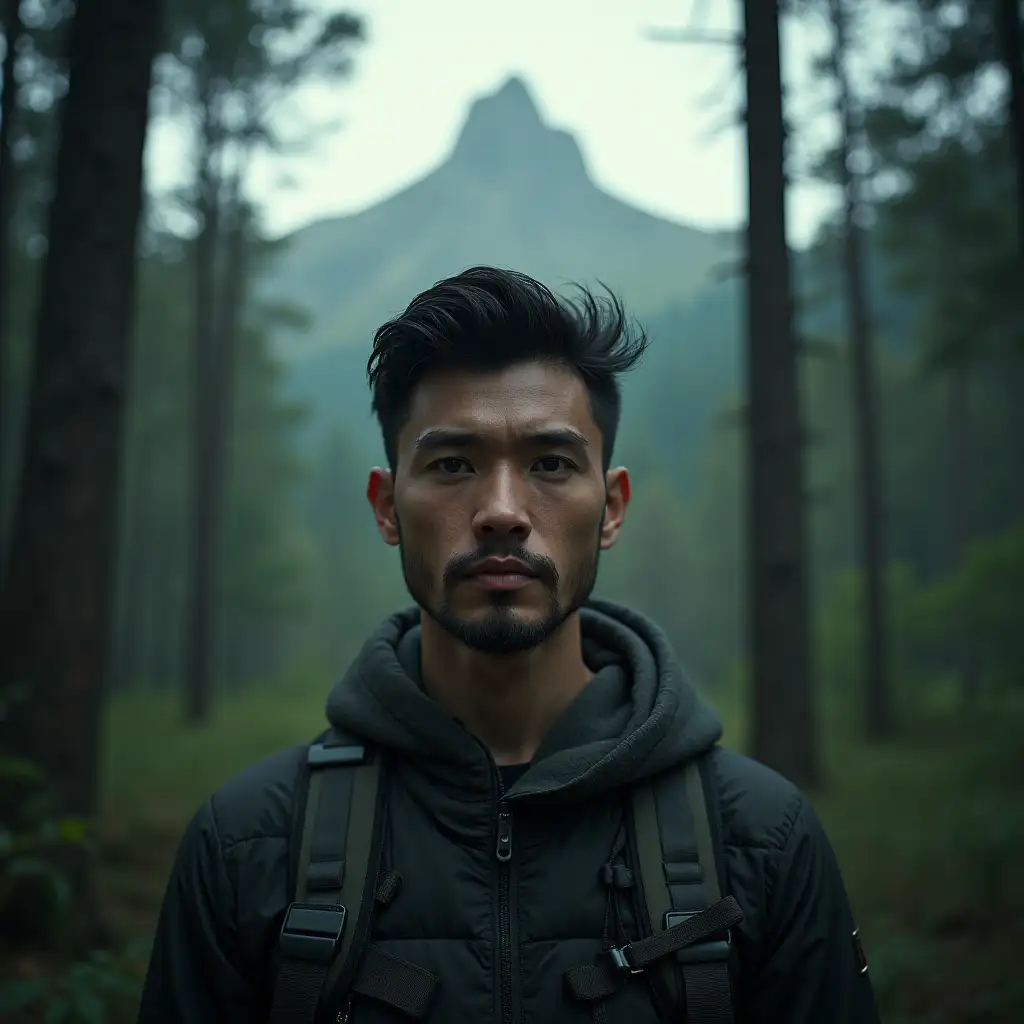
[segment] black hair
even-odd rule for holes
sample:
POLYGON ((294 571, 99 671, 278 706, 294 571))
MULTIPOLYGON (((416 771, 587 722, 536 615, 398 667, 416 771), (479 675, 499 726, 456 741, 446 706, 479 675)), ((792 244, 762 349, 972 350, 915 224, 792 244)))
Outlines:
POLYGON ((621 391, 617 377, 637 364, 649 343, 644 330, 628 317, 621 301, 604 285, 605 296, 598 297, 582 285, 574 285, 576 299, 561 298, 537 280, 513 271, 479 265, 442 281, 415 297, 403 313, 378 328, 366 371, 372 395, 372 409, 380 424, 387 459, 393 471, 397 464, 397 439, 408 418, 415 388, 426 375, 447 370, 495 371, 534 360, 566 367, 580 377, 588 389, 592 415, 602 434, 604 470, 609 467, 621 413, 621 391))

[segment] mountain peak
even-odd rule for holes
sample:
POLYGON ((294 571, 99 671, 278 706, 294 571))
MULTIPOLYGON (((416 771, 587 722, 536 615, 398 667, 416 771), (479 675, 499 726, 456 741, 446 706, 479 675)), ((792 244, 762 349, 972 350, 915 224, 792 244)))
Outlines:
POLYGON ((488 180, 499 181, 527 177, 531 179, 541 176, 549 180, 586 177, 585 165, 577 143, 571 134, 545 125, 527 83, 514 74, 493 92, 477 98, 471 105, 449 163, 488 180))
POLYGON ((542 120, 537 105, 527 84, 520 75, 511 75, 494 92, 475 101, 475 106, 483 105, 507 112, 515 112, 525 120, 536 122, 537 126, 542 127, 542 120))

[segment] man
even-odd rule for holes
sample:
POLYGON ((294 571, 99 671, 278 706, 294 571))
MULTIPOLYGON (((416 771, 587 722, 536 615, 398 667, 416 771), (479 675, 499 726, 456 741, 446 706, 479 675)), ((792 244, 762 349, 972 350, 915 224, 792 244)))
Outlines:
POLYGON ((327 718, 341 739, 284 751, 225 784, 196 815, 181 845, 165 898, 139 1017, 143 1024, 312 1020, 366 1024, 422 1019, 430 1024, 703 1021, 874 1024, 877 1013, 837 862, 812 808, 793 786, 763 766, 719 746, 721 723, 684 677, 666 638, 653 622, 611 603, 591 600, 600 552, 615 545, 630 501, 630 476, 610 463, 620 412, 619 375, 636 364, 647 344, 615 299, 568 302, 524 275, 478 267, 435 285, 376 333, 368 372, 389 466, 371 471, 367 493, 383 541, 399 549, 405 581, 417 607, 388 619, 370 638, 327 701, 327 718), (321 776, 314 797, 313 766, 355 750, 361 763, 381 765, 371 800, 343 767, 336 800, 321 776), (350 833, 334 854, 317 855, 318 829, 345 829, 350 833), (647 815, 641 793, 661 794, 647 815), (697 789, 671 788, 684 775, 697 789), (357 856, 352 831, 366 838, 357 856))

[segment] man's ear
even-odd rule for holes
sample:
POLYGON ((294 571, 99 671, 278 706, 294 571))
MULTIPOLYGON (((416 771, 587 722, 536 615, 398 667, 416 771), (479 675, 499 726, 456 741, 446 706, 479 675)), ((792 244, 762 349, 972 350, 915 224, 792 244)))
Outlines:
POLYGON ((397 546, 399 542, 399 534, 395 515, 393 474, 389 471, 380 467, 374 467, 369 474, 366 495, 372 509, 377 527, 383 540, 390 546, 397 546))
POLYGON ((605 513, 601 531, 600 546, 602 550, 610 549, 616 542, 624 521, 626 509, 631 499, 631 487, 628 472, 623 466, 608 471, 606 475, 606 496, 605 513))

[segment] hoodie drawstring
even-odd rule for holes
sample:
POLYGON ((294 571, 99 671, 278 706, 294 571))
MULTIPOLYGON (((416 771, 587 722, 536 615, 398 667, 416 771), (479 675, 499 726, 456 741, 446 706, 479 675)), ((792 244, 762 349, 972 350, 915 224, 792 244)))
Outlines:
MULTIPOLYGON (((625 929, 622 910, 622 901, 634 884, 633 873, 625 862, 624 853, 627 841, 626 825, 624 817, 607 861, 601 868, 600 877, 607 891, 605 919, 602 939, 606 952, 631 940, 625 929)), ((593 1024, 607 1024, 607 1016, 603 1000, 595 999, 591 1004, 593 1024)))

